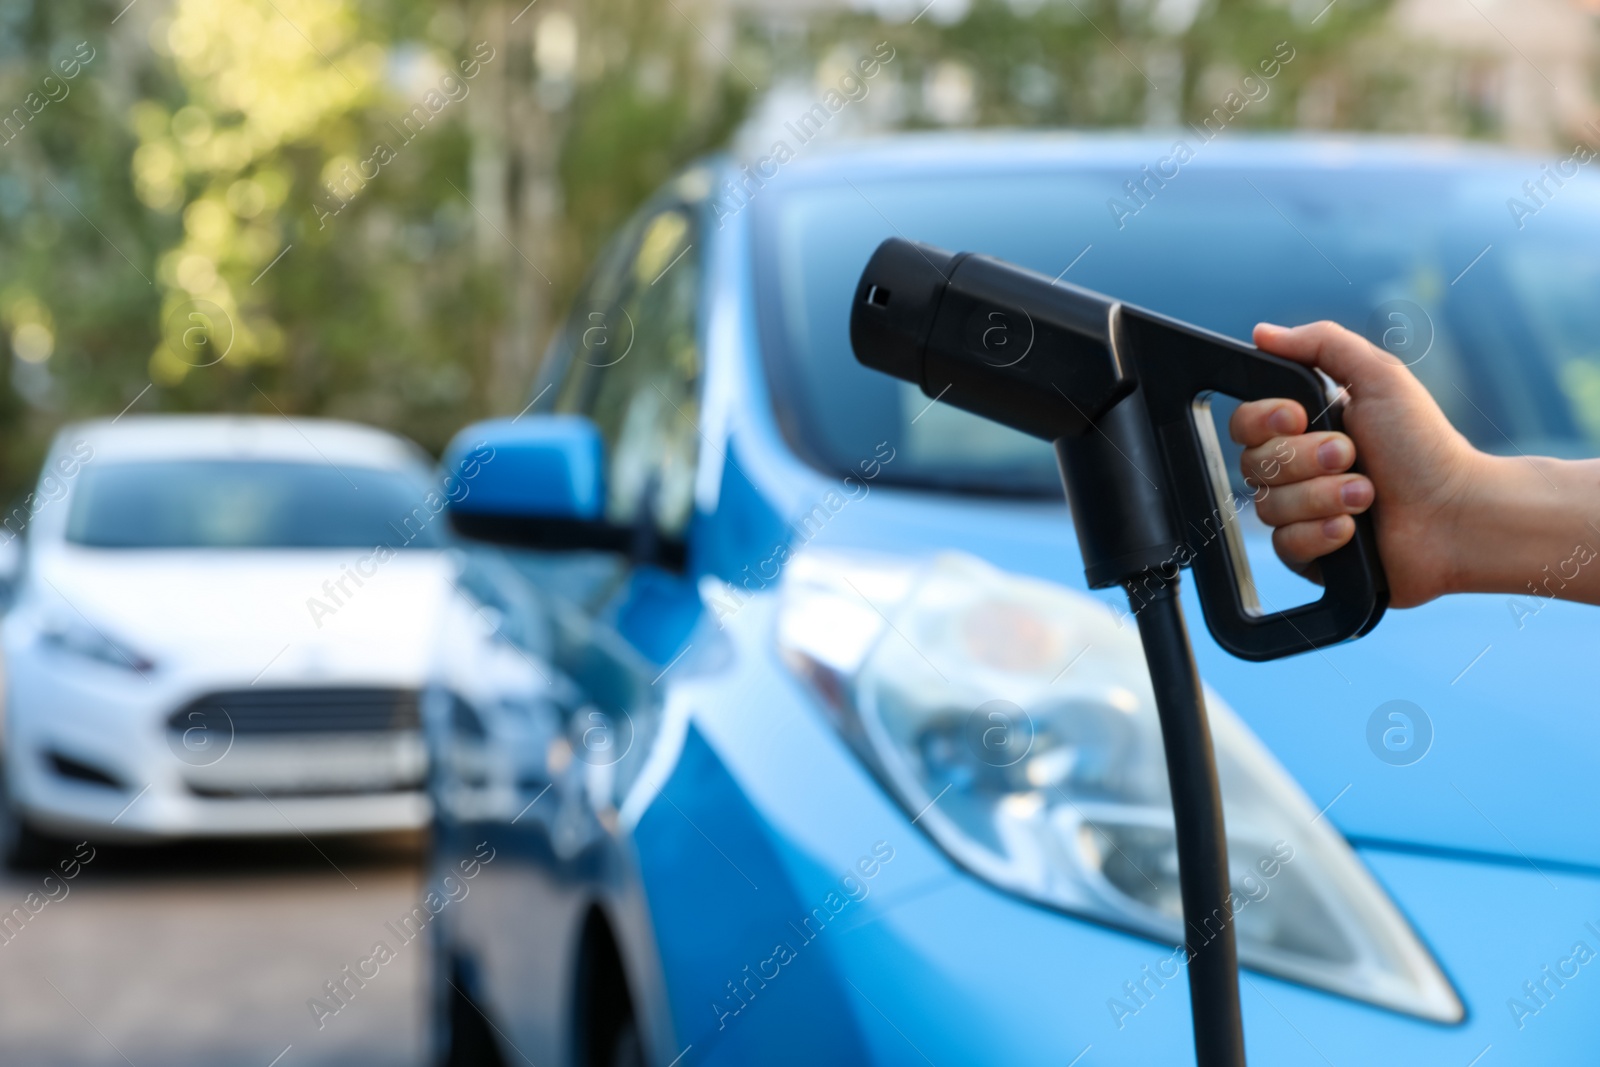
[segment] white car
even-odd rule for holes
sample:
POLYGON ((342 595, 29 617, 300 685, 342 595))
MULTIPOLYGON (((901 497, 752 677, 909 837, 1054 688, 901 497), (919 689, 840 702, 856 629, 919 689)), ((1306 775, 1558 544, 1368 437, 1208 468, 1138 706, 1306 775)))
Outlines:
POLYGON ((463 591, 467 556, 449 547, 444 504, 469 492, 477 460, 440 478, 421 449, 393 435, 348 423, 278 418, 176 415, 69 425, 54 442, 33 498, 12 608, 0 626, 7 674, 3 766, 17 854, 61 834, 113 839, 350 833, 418 829, 430 819, 422 722, 426 694, 441 693, 459 718, 512 692, 525 703, 539 672, 534 659, 501 634, 502 616, 463 591))

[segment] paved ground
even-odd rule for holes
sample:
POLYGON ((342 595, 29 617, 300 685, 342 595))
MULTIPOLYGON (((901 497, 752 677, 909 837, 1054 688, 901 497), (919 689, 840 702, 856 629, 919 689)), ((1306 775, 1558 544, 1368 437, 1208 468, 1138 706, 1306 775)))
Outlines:
MULTIPOLYGON (((407 945, 319 1029, 307 1004, 340 969, 370 954, 377 939, 398 943, 383 927, 415 904, 421 884, 416 850, 403 844, 319 842, 326 858, 302 838, 284 842, 193 846, 152 851, 103 848, 72 882, 49 887, 59 899, 46 904, 8 941, 0 942, 0 1064, 4 1067, 269 1067, 333 1067, 412 1067, 421 1063, 423 941, 407 945)), ((45 872, 0 871, 0 916, 41 890, 45 872)))

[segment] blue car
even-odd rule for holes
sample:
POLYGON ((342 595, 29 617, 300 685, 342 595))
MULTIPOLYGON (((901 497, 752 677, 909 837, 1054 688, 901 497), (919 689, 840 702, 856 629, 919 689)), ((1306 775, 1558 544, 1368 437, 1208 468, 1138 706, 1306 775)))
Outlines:
MULTIPOLYGON (((445 457, 470 489, 452 507, 456 529, 479 542, 462 581, 541 678, 531 694, 491 706, 439 688, 425 697, 437 825, 428 902, 414 919, 433 941, 433 1055, 439 1064, 639 1065, 862 1064, 1148 1065, 1193 1063, 1175 849, 1160 734, 1138 636, 1120 593, 1088 590, 1051 448, 857 365, 846 330, 856 281, 876 244, 893 235, 986 254, 1242 339, 1256 321, 1338 320, 1402 356, 1470 440, 1497 453, 1595 454, 1600 425, 1600 191, 1577 157, 1557 163, 1455 144, 1352 139, 1217 139, 1186 131, 1169 136, 930 135, 804 148, 782 162, 713 160, 677 176, 622 229, 579 294, 526 412, 464 429, 445 457)), ((1184 586, 1223 782, 1248 1052, 1256 1064, 1568 1064, 1600 1059, 1600 716, 1594 713, 1600 616, 1551 596, 1594 551, 1574 549, 1513 596, 1461 596, 1390 615, 1364 640, 1261 665, 1233 659, 1210 639, 1184 586)), ((1236 522, 1268 609, 1313 599, 1314 588, 1278 564, 1241 483, 1236 522)), ((1195 412, 1221 424, 1227 397, 1195 412)))

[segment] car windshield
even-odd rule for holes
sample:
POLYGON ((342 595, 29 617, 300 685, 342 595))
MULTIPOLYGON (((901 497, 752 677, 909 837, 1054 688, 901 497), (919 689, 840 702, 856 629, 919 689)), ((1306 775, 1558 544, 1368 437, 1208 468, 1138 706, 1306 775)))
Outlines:
POLYGON ((878 242, 899 235, 955 251, 980 251, 1246 341, 1258 320, 1290 324, 1329 318, 1364 334, 1407 360, 1463 433, 1485 450, 1580 456, 1600 454, 1600 190, 1586 177, 1529 197, 1523 183, 1544 177, 1536 165, 1478 161, 1452 169, 1371 167, 1204 169, 1193 163, 1139 202, 1123 188, 1138 168, 875 179, 852 173, 849 183, 800 185, 764 191, 756 204, 757 282, 764 344, 783 429, 797 451, 826 470, 853 471, 886 439, 898 450, 883 479, 961 491, 1060 495, 1053 453, 1046 444, 930 400, 914 387, 857 365, 848 340, 848 318, 856 280, 878 242))
POLYGON ((437 513, 428 507, 429 487, 419 474, 393 470, 311 463, 212 460, 89 463, 78 477, 67 522, 67 541, 88 547, 123 549, 211 548, 216 549, 287 549, 440 547, 443 534, 437 513))

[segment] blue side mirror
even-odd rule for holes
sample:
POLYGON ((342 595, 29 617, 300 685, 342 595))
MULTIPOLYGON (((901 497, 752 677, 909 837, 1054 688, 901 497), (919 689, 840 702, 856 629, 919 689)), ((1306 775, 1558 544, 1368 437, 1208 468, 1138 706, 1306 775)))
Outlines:
POLYGON ((453 520, 471 537, 474 520, 500 520, 520 522, 547 520, 560 524, 601 522, 605 511, 604 448, 598 429, 587 417, 568 415, 531 415, 513 419, 497 419, 472 424, 460 431, 446 448, 441 461, 453 520))
POLYGON ((452 528, 466 538, 528 548, 563 550, 577 549, 623 553, 638 561, 681 571, 687 559, 684 542, 661 540, 649 523, 637 521, 619 524, 608 521, 605 450, 599 430, 589 418, 571 415, 537 415, 475 423, 461 430, 448 445, 441 460, 452 528))

